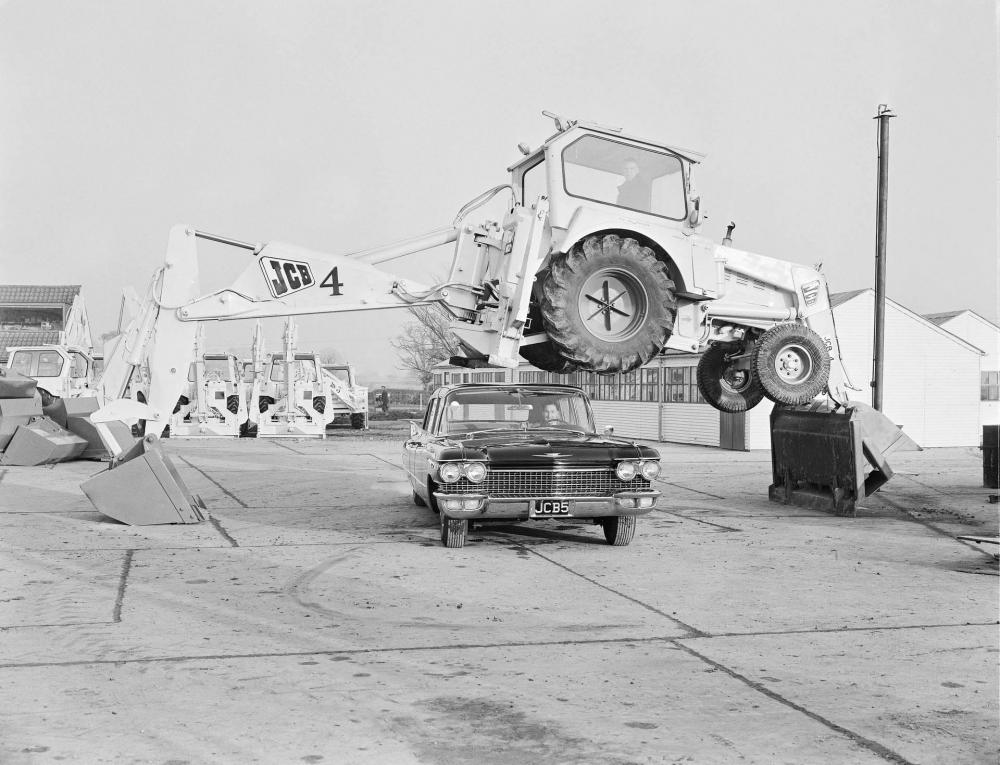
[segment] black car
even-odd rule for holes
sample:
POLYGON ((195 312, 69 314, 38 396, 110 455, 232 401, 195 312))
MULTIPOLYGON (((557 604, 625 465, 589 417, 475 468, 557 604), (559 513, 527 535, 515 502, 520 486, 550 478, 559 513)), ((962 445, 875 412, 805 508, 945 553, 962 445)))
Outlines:
POLYGON ((609 545, 628 545, 634 534, 636 516, 651 512, 660 493, 650 485, 659 473, 659 453, 650 447, 596 432, 590 403, 583 391, 573 386, 525 384, 490 385, 464 384, 439 388, 431 397, 422 424, 414 423, 403 451, 403 463, 411 482, 415 504, 428 505, 440 515, 442 542, 448 547, 463 547, 470 521, 513 520, 587 519, 602 526, 609 545))

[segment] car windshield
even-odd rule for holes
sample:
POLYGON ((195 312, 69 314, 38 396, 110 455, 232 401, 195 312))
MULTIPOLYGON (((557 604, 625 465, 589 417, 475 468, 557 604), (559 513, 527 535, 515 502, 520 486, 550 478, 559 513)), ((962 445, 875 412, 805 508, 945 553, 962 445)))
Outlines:
POLYGON ((578 391, 545 389, 511 388, 507 389, 463 389, 452 392, 444 403, 440 429, 442 433, 451 434, 498 430, 535 430, 540 429, 563 430, 585 433, 594 433, 593 421, 585 397, 578 391))

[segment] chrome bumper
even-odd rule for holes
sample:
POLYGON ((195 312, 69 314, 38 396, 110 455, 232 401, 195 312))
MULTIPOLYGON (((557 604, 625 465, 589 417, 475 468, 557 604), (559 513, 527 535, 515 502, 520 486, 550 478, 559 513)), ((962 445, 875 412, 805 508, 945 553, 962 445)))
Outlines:
POLYGON ((615 516, 638 516, 647 514, 654 508, 661 493, 655 490, 636 492, 620 492, 608 497, 522 497, 513 498, 492 497, 482 494, 452 494, 437 492, 433 495, 440 513, 450 518, 461 519, 500 519, 523 520, 531 519, 588 518, 615 516), (533 512, 539 500, 557 499, 569 503, 569 511, 565 513, 537 514, 533 512), (456 500, 470 506, 459 509, 444 507, 447 500, 456 500), (650 498, 653 502, 647 507, 637 507, 639 498, 650 498), (471 503, 476 503, 476 507, 471 507, 471 503))

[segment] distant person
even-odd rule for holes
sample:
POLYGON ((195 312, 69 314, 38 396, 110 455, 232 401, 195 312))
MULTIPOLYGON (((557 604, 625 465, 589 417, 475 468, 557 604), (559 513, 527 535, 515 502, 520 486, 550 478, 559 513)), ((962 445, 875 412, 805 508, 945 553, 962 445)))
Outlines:
POLYGON ((640 170, 638 162, 633 158, 629 158, 624 161, 623 170, 624 182, 618 186, 617 204, 624 207, 649 212, 651 204, 651 182, 640 170))
POLYGON ((380 406, 383 414, 387 413, 389 408, 390 400, 390 395, 388 390, 383 385, 380 392, 380 406))

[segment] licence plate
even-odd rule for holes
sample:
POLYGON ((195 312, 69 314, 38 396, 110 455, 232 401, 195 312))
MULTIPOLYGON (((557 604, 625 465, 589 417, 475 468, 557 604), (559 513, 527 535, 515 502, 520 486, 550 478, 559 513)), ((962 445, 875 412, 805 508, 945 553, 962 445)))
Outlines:
POLYGON ((569 515, 570 511, 570 501, 563 499, 541 499, 535 501, 531 515, 533 517, 562 516, 569 515))

